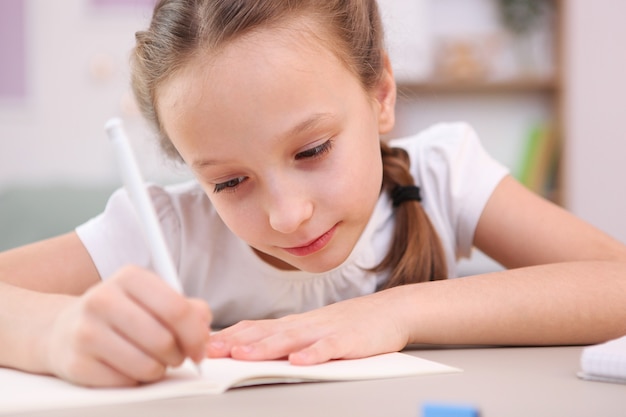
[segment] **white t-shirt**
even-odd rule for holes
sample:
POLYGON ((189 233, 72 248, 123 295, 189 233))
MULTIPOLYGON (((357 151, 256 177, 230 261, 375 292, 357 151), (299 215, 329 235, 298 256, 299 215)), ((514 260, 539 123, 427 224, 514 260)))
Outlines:
MULTIPOLYGON (((387 253, 393 230, 394 215, 388 193, 382 193, 368 224, 348 259, 335 269, 324 273, 279 270, 261 260, 246 243, 233 234, 221 220, 202 189, 194 180, 180 185, 164 187, 150 186, 150 192, 185 293, 208 301, 213 312, 215 329, 231 325, 243 319, 273 318, 309 310, 342 300, 372 293, 387 278, 385 273, 376 274, 365 270, 377 265, 387 253)), ((475 228, 482 210, 497 184, 507 173, 507 169, 490 157, 483 149, 474 131, 465 123, 437 124, 415 136, 390 141, 390 146, 405 148, 411 158, 411 173, 421 190, 422 204, 441 240, 446 255, 449 277, 456 277, 456 260, 470 255, 475 228)), ((123 190, 118 190, 111 197, 104 212, 75 229, 90 254, 101 276, 105 278, 127 263, 151 268, 150 255, 130 201, 123 190)))

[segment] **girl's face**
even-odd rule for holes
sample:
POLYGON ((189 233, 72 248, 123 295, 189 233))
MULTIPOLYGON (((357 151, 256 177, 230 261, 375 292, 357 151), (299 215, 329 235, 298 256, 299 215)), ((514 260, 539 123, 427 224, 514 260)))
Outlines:
POLYGON ((159 89, 158 108, 163 128, 206 192, 220 216, 231 230, 250 245, 263 260, 279 268, 321 272, 337 267, 348 257, 369 220, 381 190, 382 166, 378 135, 392 129, 395 86, 389 69, 376 91, 366 93, 357 79, 333 53, 301 27, 295 29, 263 29, 231 43, 216 56, 198 56, 159 89))

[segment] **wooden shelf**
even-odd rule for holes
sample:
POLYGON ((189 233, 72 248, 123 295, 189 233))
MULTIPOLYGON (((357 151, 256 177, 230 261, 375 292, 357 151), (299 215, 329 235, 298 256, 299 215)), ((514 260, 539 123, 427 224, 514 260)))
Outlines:
MULTIPOLYGON (((542 105, 547 105, 548 116, 551 132, 560 147, 566 147, 566 139, 563 127, 562 105, 564 93, 563 73, 564 33, 565 0, 545 0, 553 5, 552 14, 548 17, 551 21, 553 36, 551 48, 553 63, 553 72, 545 75, 515 75, 511 74, 511 78, 489 78, 494 74, 487 72, 475 72, 485 78, 461 79, 454 78, 455 72, 445 71, 445 67, 439 68, 428 79, 416 81, 397 79, 399 101, 414 102, 422 101, 422 106, 436 111, 449 100, 454 110, 460 98, 464 104, 466 99, 488 99, 506 97, 514 102, 515 98, 520 98, 523 103, 527 95, 540 96, 542 100, 542 105), (441 102, 431 102, 426 99, 437 99, 441 102)), ((550 180, 550 186, 554 188, 544 196, 561 205, 564 200, 563 191, 561 187, 563 176, 563 164, 558 163, 556 177, 550 180)))
POLYGON ((455 94, 462 93, 507 93, 530 92, 537 92, 554 93, 558 88, 558 83, 552 78, 519 78, 521 79, 501 80, 475 80, 469 81, 437 80, 418 82, 398 82, 398 88, 401 94, 410 95, 428 93, 455 94))

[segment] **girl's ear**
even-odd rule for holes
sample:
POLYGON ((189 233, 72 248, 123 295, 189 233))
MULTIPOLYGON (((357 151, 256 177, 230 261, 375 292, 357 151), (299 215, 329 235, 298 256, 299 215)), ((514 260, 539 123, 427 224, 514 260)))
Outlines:
POLYGON ((396 85, 390 61, 388 55, 384 54, 384 71, 378 85, 375 89, 375 94, 376 100, 379 106, 379 113, 378 117, 379 133, 384 134, 388 133, 394 128, 395 122, 396 85))

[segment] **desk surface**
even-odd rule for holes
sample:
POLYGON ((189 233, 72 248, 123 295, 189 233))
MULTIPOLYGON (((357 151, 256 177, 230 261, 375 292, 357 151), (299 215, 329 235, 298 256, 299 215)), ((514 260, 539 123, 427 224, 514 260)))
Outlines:
POLYGON ((82 409, 24 414, 20 416, 114 416, 118 417, 133 416, 203 416, 305 417, 366 416, 421 417, 421 405, 425 402, 443 402, 475 405, 480 411, 481 417, 582 416, 626 416, 626 385, 584 381, 576 378, 582 347, 535 347, 530 348, 430 349, 408 349, 407 353, 462 368, 463 373, 368 381, 295 384, 251 387, 232 390, 224 394, 82 409))

